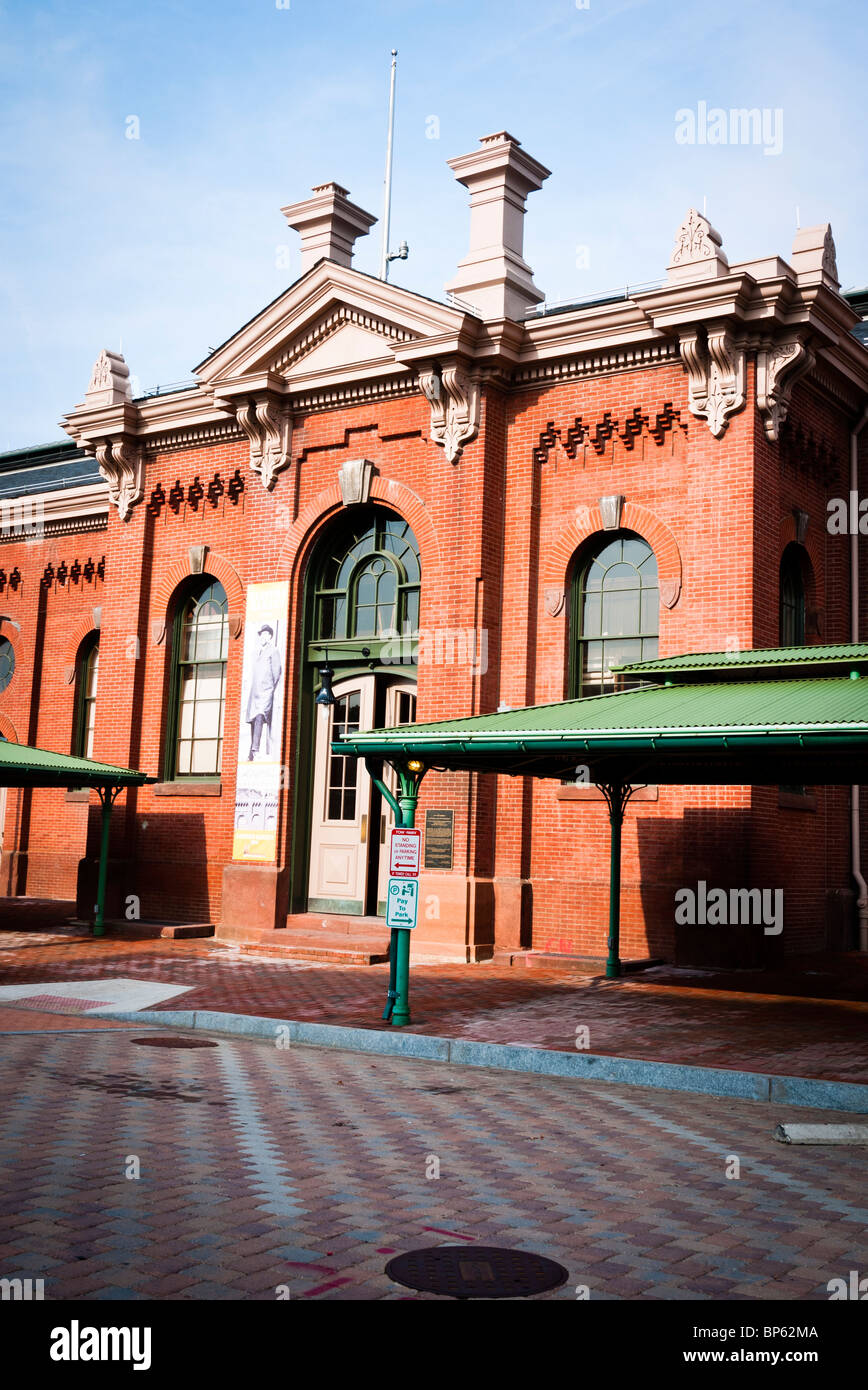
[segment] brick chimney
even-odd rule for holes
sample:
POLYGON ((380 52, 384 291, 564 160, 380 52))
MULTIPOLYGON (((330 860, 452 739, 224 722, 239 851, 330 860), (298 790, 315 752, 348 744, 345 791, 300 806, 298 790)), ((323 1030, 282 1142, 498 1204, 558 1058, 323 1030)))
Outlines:
POLYGON ((299 232, 301 239, 301 275, 307 271, 321 259, 325 258, 347 267, 351 265, 354 243, 357 238, 366 234, 377 219, 349 201, 347 190, 333 182, 313 187, 313 198, 285 207, 281 210, 291 228, 299 232))
POLYGON ((482 138, 481 149, 448 161, 456 177, 470 192, 470 247, 468 255, 460 262, 457 276, 446 286, 447 290, 468 301, 485 319, 508 318, 521 321, 526 310, 545 298, 534 284, 530 267, 523 258, 523 240, 525 205, 527 194, 540 188, 551 172, 522 150, 519 142, 505 130, 482 138))

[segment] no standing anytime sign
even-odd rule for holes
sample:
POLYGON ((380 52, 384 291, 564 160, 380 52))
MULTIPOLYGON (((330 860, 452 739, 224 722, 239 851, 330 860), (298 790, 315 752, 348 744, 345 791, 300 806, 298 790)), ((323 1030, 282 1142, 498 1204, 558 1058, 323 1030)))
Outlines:
POLYGON ((418 877, 421 857, 420 851, 421 841, 421 832, 417 829, 394 828, 391 832, 389 877, 418 877))

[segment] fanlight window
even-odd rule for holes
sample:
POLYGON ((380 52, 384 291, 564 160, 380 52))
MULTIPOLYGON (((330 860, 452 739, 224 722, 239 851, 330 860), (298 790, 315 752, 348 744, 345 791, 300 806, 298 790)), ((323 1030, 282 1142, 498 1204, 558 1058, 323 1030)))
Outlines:
POLYGON ((418 631, 420 571, 418 544, 410 527, 400 519, 385 513, 368 513, 335 531, 326 557, 321 566, 316 587, 315 633, 318 641, 375 638, 418 631))

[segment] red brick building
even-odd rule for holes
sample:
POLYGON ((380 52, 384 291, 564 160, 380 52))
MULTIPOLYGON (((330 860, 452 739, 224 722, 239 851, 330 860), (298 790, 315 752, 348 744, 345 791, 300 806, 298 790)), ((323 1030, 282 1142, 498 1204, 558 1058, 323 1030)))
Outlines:
MULTIPOLYGON (((352 245, 374 222, 333 183, 283 212, 302 238, 301 277, 197 367, 193 385, 133 400, 123 358, 102 352, 83 400, 63 420, 72 443, 0 455, 0 733, 11 739, 146 770, 161 780, 117 803, 112 838, 113 910, 156 920, 209 921, 225 936, 379 915, 387 809, 362 768, 328 753, 335 729, 482 712, 612 689, 611 664, 656 654, 851 640, 853 538, 827 529, 828 501, 848 498, 868 385, 858 297, 841 295, 829 226, 800 230, 788 261, 773 255, 730 267, 717 234, 694 209, 681 225, 662 284, 577 305, 545 306, 522 254, 525 201, 549 173, 503 132, 450 164, 471 195, 470 249, 441 304, 352 269, 352 245), (334 669, 335 705, 324 717, 313 703, 326 658, 334 669), (277 619, 262 623, 259 584, 276 584, 277 619)), ((622 955, 755 963, 763 952, 852 948, 857 941, 849 795, 838 788, 648 788, 633 795, 625 821, 622 955), (674 924, 674 890, 699 879, 723 886, 783 886, 787 921, 780 940, 747 930, 680 936, 674 924)), ((592 786, 451 774, 423 781, 418 824, 429 830, 416 952, 468 960, 523 947, 601 958, 605 953, 608 834, 604 802, 592 786)), ((90 911, 98 806, 86 793, 8 791, 1 853, 4 893, 73 898, 90 911)))

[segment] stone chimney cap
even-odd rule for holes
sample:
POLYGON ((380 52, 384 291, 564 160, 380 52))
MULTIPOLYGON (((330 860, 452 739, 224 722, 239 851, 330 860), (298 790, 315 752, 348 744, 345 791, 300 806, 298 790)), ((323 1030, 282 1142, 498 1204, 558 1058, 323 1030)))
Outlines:
POLYGON ((327 193, 331 192, 340 197, 345 198, 349 197, 349 191, 334 181, 330 181, 317 185, 312 188, 312 193, 327 193))
POLYGON ((299 232, 301 239, 301 273, 303 274, 324 257, 346 267, 351 265, 354 243, 357 238, 367 234, 378 219, 348 200, 348 190, 335 182, 328 182, 315 186, 312 190, 314 196, 303 201, 283 208, 282 212, 291 228, 299 232))
POLYGON ((473 195, 475 187, 494 178, 510 187, 512 194, 526 197, 528 193, 538 190, 552 172, 521 148, 521 142, 504 130, 481 138, 480 148, 447 161, 457 180, 465 185, 473 195))

